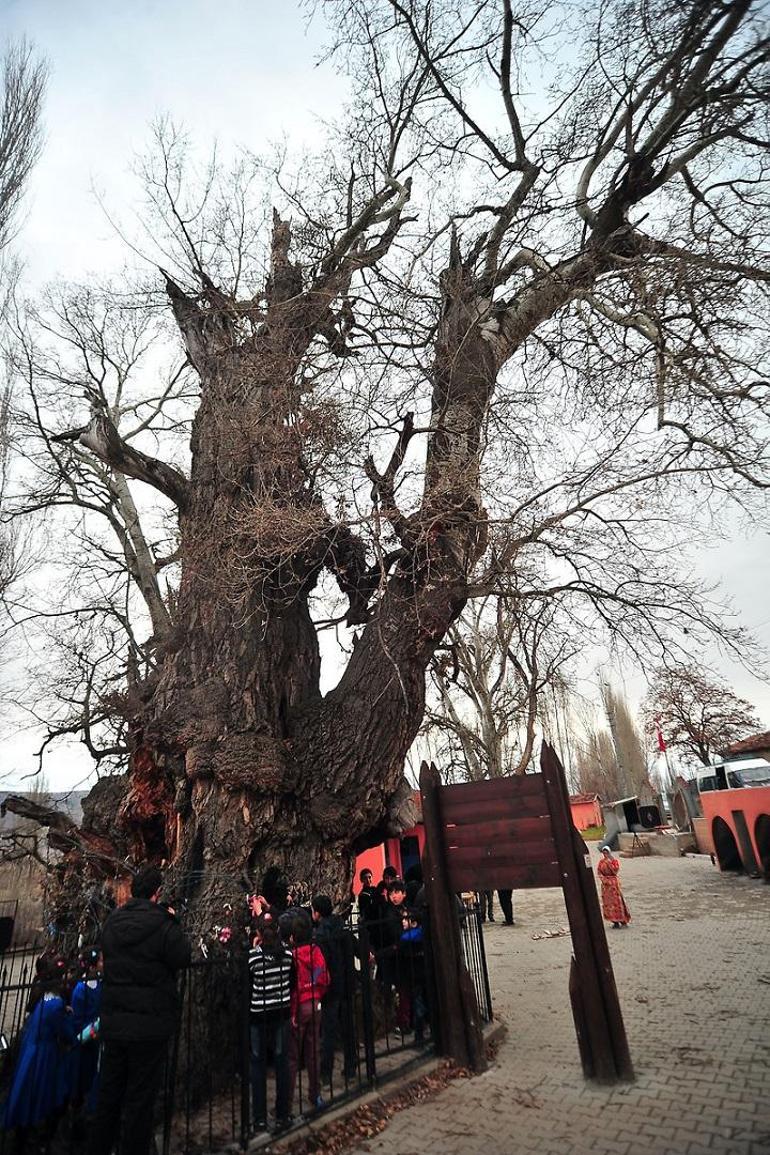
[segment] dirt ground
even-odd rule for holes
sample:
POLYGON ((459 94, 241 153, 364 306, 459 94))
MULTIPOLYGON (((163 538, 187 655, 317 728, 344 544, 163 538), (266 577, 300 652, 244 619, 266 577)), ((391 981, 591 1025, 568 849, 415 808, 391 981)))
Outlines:
POLYGON ((537 939, 532 936, 568 926, 560 891, 532 891, 515 894, 516 927, 487 926, 486 943, 496 1013, 506 1020, 509 1030, 492 1069, 476 1079, 457 1081, 436 1097, 398 1114, 381 1135, 356 1148, 355 1155, 526 1155, 763 1155, 770 1152, 770 888, 758 881, 720 874, 707 858, 640 858, 622 861, 621 880, 633 919, 628 929, 607 931, 636 1074, 635 1083, 608 1089, 586 1084, 582 1076, 567 994, 570 936, 537 939))

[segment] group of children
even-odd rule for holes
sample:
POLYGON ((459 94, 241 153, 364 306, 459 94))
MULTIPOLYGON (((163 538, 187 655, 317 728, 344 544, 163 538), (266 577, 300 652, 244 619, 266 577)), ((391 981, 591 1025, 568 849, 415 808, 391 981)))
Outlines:
MULTIPOLYGON (((281 912, 260 897, 252 897, 252 942, 248 962, 251 981, 250 1024, 253 1122, 255 1131, 267 1130, 267 1068, 270 1055, 274 1061, 276 1102, 274 1130, 281 1131, 291 1125, 298 1071, 306 1070, 306 1090, 302 1097, 316 1113, 327 1107, 320 1091, 332 1080, 335 1048, 341 1034, 344 1060, 343 1076, 346 1081, 356 1077, 359 1059, 355 1023, 356 968, 362 960, 361 938, 332 913, 332 901, 327 895, 315 895, 309 909, 295 908, 281 912)), ((370 954, 362 963, 371 967, 381 993, 386 1022, 396 1005, 395 1025, 402 1038, 413 1030, 417 1046, 423 1044, 428 1020, 421 910, 415 905, 407 906, 407 884, 396 877, 386 878, 380 889, 372 886, 370 872, 362 872, 359 900, 359 928, 366 932, 370 954)))
POLYGON ((362 870, 359 876, 361 887, 358 901, 360 922, 366 927, 377 967, 377 978, 382 988, 386 1009, 391 1006, 394 994, 397 1000, 396 1025, 402 1035, 414 1029, 416 1045, 422 1045, 428 1020, 423 920, 425 914, 424 887, 417 869, 407 881, 400 880, 393 867, 386 867, 381 881, 375 888, 370 870, 362 870))
POLYGON ((93 1110, 97 1091, 99 1050, 98 1040, 101 993, 101 959, 97 948, 83 950, 70 965, 65 958, 44 953, 36 962, 24 1026, 18 1041, 18 1051, 7 1058, 15 1058, 7 1097, 0 1116, 3 1129, 16 1132, 22 1142, 30 1129, 39 1128, 52 1133, 67 1108, 72 1106, 77 1118, 93 1110))
MULTIPOLYGON (((249 955, 252 1118, 255 1132, 268 1129, 267 1074, 269 1060, 275 1071, 275 1130, 282 1131, 292 1124, 298 1072, 306 1072, 306 1082, 300 1085, 300 1108, 316 1113, 326 1107, 321 1088, 332 1084, 335 1052, 341 1042, 345 1083, 357 1079, 359 1066, 357 994, 361 969, 366 967, 380 992, 386 1030, 395 1026, 402 1039, 413 1030, 416 1045, 423 1044, 428 1020, 422 918, 417 879, 405 884, 391 867, 378 887, 372 885, 371 872, 362 871, 357 926, 334 915, 331 898, 319 893, 307 907, 288 907, 253 894, 249 900, 251 914, 249 955)), ((22 1142, 33 1127, 51 1136, 69 1107, 79 1127, 95 1106, 99 1076, 99 1022, 101 995, 101 957, 98 948, 88 948, 72 961, 45 952, 38 960, 24 1027, 5 1065, 10 1074, 7 1097, 0 1109, 0 1127, 15 1131, 22 1142)))

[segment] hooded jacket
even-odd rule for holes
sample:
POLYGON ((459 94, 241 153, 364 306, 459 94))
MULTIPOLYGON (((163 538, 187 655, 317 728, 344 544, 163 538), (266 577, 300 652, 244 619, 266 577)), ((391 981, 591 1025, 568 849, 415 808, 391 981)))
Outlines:
POLYGON ((299 1006, 306 1003, 316 1002, 320 1005, 330 986, 330 977, 324 953, 316 943, 308 943, 294 948, 293 955, 296 977, 296 983, 291 996, 291 1006, 292 1018, 296 1017, 299 1006))
POLYGON ((104 925, 102 936, 104 968, 101 1014, 101 1030, 103 1039, 120 1042, 138 1042, 168 1039, 176 1029, 178 1010, 176 972, 190 963, 191 947, 177 920, 162 907, 146 899, 133 898, 109 915, 104 925))

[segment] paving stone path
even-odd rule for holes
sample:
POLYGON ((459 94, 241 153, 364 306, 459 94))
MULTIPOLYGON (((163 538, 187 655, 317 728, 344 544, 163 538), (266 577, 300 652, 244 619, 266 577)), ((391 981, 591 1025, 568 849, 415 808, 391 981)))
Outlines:
POLYGON ((455 1082, 435 1098, 396 1115, 382 1134, 357 1148, 354 1155, 623 1155, 770 1155, 770 888, 759 881, 719 874, 706 857, 622 859, 621 880, 633 919, 628 929, 607 931, 637 1078, 635 1083, 608 1089, 587 1085, 582 1077, 567 995, 570 937, 534 940, 531 935, 568 925, 560 891, 532 891, 515 894, 516 927, 488 926, 485 937, 496 1012, 507 1021, 508 1033, 494 1064, 482 1077, 455 1082))

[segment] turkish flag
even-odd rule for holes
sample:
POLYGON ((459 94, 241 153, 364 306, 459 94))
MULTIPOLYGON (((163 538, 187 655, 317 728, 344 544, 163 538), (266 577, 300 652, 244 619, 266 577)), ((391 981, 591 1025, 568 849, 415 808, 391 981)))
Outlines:
POLYGON ((666 752, 667 746, 659 725, 656 728, 657 736, 658 748, 660 752, 666 752))

